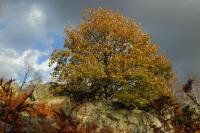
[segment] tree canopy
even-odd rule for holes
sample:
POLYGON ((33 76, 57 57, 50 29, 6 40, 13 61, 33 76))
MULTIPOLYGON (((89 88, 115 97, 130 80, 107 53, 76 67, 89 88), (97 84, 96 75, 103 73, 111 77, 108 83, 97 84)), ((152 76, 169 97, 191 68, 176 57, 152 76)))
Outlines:
POLYGON ((55 93, 60 94, 68 94, 68 92, 74 95, 78 93, 80 97, 90 93, 89 97, 100 99, 113 99, 123 101, 130 101, 136 104, 142 105, 159 98, 159 97, 167 95, 167 83, 172 76, 172 67, 170 61, 163 54, 158 52, 158 45, 152 44, 150 41, 150 35, 142 31, 140 27, 133 19, 127 18, 117 12, 100 8, 96 9, 87 9, 81 23, 77 28, 69 27, 65 30, 66 35, 65 40, 64 48, 54 50, 50 59, 50 65, 57 64, 52 74, 54 78, 55 78, 65 86, 55 90, 55 93))

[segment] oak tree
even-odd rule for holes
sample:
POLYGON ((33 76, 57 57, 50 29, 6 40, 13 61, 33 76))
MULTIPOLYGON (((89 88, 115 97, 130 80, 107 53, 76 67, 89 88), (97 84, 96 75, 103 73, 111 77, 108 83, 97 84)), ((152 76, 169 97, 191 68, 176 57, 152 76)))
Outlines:
POLYGON ((101 98, 105 100, 112 99, 123 101, 130 101, 136 104, 145 104, 162 96, 168 95, 167 88, 167 82, 172 76, 172 67, 170 61, 163 54, 158 52, 158 45, 152 44, 150 40, 150 35, 142 31, 140 27, 133 19, 127 18, 117 12, 100 8, 96 9, 87 9, 80 25, 76 28, 68 27, 65 31, 66 34, 64 48, 54 50, 50 59, 50 65, 55 64, 55 68, 52 74, 63 86, 54 90, 56 94, 70 94, 81 99, 94 98, 100 99, 101 98))

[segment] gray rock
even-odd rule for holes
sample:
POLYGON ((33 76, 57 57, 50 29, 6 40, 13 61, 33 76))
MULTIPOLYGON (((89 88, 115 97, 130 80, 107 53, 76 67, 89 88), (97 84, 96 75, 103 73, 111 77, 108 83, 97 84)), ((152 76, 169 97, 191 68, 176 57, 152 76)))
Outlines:
POLYGON ((152 127, 156 128, 158 129, 162 127, 162 123, 158 120, 158 118, 153 115, 149 113, 145 112, 135 109, 131 111, 123 110, 113 110, 106 105, 107 104, 97 103, 95 104, 87 103, 81 107, 75 112, 74 111, 72 117, 81 121, 81 124, 91 123, 95 123, 98 127, 97 132, 102 130, 108 127, 112 129, 117 133, 120 132, 127 132, 127 131, 135 133, 152 133, 154 132, 152 127))

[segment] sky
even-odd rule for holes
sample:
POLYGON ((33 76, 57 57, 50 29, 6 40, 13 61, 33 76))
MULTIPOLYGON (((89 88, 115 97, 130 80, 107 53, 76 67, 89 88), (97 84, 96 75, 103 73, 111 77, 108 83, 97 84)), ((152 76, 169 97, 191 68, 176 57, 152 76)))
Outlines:
POLYGON ((200 36, 200 0, 0 0, 0 73, 0 77, 14 78, 19 79, 25 69, 24 61, 25 62, 32 65, 35 70, 40 72, 44 81, 51 81, 50 73, 53 69, 48 67, 49 57, 53 49, 58 48, 62 48, 64 44, 64 28, 70 25, 77 26, 81 21, 81 17, 83 14, 83 10, 87 8, 96 8, 100 7, 120 12, 127 17, 135 19, 135 21, 139 23, 143 31, 151 34, 151 41, 156 44, 160 45, 160 51, 166 54, 169 59, 171 60, 173 67, 178 75, 184 79, 188 74, 192 73, 199 77, 200 77, 200 42, 199 44, 200 36))

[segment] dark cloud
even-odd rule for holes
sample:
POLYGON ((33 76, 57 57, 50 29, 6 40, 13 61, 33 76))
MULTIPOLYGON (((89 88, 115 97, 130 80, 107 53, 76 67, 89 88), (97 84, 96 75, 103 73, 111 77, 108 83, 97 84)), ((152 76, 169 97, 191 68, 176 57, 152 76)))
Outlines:
POLYGON ((5 1, 1 0, 0 3, 0 20, 3 16, 3 13, 4 9, 3 2, 5 1))
POLYGON ((52 32, 63 35, 64 27, 68 24, 78 25, 81 19, 82 11, 86 8, 92 7, 96 8, 100 6, 106 8, 122 12, 126 16, 133 18, 140 24, 143 30, 151 34, 153 43, 159 44, 161 47, 161 51, 165 53, 172 61, 175 68, 183 77, 190 72, 197 73, 200 77, 200 60, 199 62, 200 54, 200 47, 199 43, 200 29, 200 16, 199 18, 200 10, 200 0, 122 0, 53 0, 21 0, 17 1, 11 0, 6 0, 4 6, 4 21, 8 22, 7 27, 0 31, 0 46, 2 45, 20 50, 24 50, 32 47, 36 44, 31 43, 33 38, 43 40, 48 38, 47 32, 52 32), (34 6, 40 10, 41 10, 44 16, 44 23, 35 27, 31 27, 26 20, 27 20, 27 14, 29 14, 34 6))

